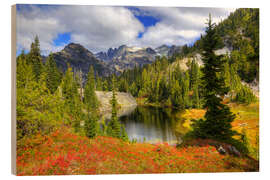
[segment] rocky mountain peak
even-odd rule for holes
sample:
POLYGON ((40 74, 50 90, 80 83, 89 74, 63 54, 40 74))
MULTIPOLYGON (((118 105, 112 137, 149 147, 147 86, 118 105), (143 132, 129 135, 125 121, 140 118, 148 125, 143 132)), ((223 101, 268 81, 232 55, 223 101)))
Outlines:
POLYGON ((156 54, 156 51, 149 47, 147 49, 146 47, 146 52, 152 54, 156 54))
POLYGON ((104 62, 94 56, 94 54, 87 49, 81 45, 76 43, 71 43, 64 47, 64 49, 59 52, 55 53, 53 53, 54 58, 58 67, 64 72, 65 72, 69 64, 72 68, 74 72, 81 71, 82 71, 84 77, 86 77, 90 66, 94 66, 95 72, 102 76, 108 76, 112 71, 108 68, 104 62))
POLYGON ((93 53, 91 52, 80 44, 74 43, 69 43, 67 46, 66 45, 62 51, 65 51, 63 52, 74 54, 74 53, 83 55, 84 54, 89 56, 93 56, 93 53))

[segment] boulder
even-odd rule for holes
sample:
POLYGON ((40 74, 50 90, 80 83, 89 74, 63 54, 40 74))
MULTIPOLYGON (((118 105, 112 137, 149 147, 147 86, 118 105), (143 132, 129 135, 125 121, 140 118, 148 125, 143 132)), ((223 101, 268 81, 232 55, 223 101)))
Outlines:
MULTIPOLYGON (((128 114, 134 110, 136 108, 137 104, 136 100, 131 94, 122 92, 116 92, 116 96, 117 104, 119 105, 118 114, 117 112, 118 117, 128 114)), ((111 106, 112 92, 99 91, 95 91, 95 92, 100 103, 100 105, 99 110, 105 119, 109 119, 111 116, 111 112, 112 108, 111 106)))
POLYGON ((220 154, 225 155, 226 154, 226 150, 220 145, 217 149, 217 150, 220 154))

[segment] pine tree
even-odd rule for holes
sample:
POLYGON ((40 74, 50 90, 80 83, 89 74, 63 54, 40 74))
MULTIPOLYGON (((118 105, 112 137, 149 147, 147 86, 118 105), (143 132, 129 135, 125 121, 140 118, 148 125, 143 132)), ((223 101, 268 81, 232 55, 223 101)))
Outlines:
POLYGON ((95 93, 95 83, 94 70, 92 66, 89 69, 87 80, 85 87, 84 94, 84 102, 86 106, 88 111, 96 111, 96 110, 98 107, 98 100, 95 93))
POLYGON ((128 90, 133 96, 137 97, 138 93, 138 90, 135 82, 132 82, 132 83, 128 90))
POLYGON ((98 129, 97 116, 95 112, 89 112, 87 116, 87 119, 85 121, 85 132, 86 136, 90 138, 95 138, 93 137, 97 136, 98 132, 98 129))
POLYGON ((80 68, 77 74, 79 86, 79 90, 80 98, 81 102, 83 102, 83 74, 81 69, 80 68))
POLYGON ((231 81, 230 73, 230 69, 229 58, 227 55, 224 59, 224 67, 222 72, 221 75, 222 76, 224 77, 225 85, 226 87, 230 87, 230 90, 232 90, 230 86, 230 79, 231 81))
POLYGON ((200 107, 199 89, 199 67, 197 63, 196 63, 194 59, 193 59, 191 63, 190 74, 190 89, 193 93, 192 94, 192 103, 193 107, 198 108, 200 107))
POLYGON ((102 85, 103 87, 102 82, 102 81, 100 77, 97 75, 96 76, 96 90, 98 91, 102 91, 102 87, 103 89, 102 85))
POLYGON ((112 112, 111 119, 108 125, 108 135, 113 137, 120 138, 121 138, 121 125, 119 121, 118 122, 117 111, 117 104, 115 88, 115 78, 113 75, 112 82, 112 98, 111 102, 112 108, 112 112))
POLYGON ((29 65, 27 65, 27 61, 26 57, 24 53, 24 51, 22 51, 21 55, 17 57, 16 64, 17 64, 16 71, 16 87, 19 88, 24 88, 28 82, 29 81, 33 80, 34 77, 31 75, 33 75, 32 71, 32 67, 29 65))
POLYGON ((121 126, 122 132, 121 139, 124 141, 129 141, 129 139, 126 131, 124 125, 121 126))
POLYGON ((120 92, 127 92, 128 88, 128 85, 125 79, 124 78, 120 78, 119 89, 120 92))
POLYGON ((94 70, 92 66, 89 69, 87 82, 86 82, 84 94, 84 102, 86 106, 88 116, 86 121, 85 122, 85 127, 86 135, 90 138, 94 138, 97 134, 97 126, 98 126, 97 122, 97 118, 98 100, 95 93, 95 83, 94 70))
POLYGON ((187 71, 184 73, 183 83, 182 84, 183 99, 184 105, 186 108, 190 107, 190 103, 189 92, 189 85, 190 81, 189 74, 187 71))
POLYGON ((76 132, 80 126, 80 122, 82 115, 82 110, 81 112, 82 107, 78 90, 78 82, 75 81, 73 73, 71 68, 68 64, 68 69, 67 69, 64 77, 63 77, 61 85, 60 85, 62 93, 63 99, 64 97, 66 111, 68 112, 71 117, 70 121, 68 123, 72 125, 75 129, 76 132))
POLYGON ((31 64, 35 78, 36 81, 38 81, 40 77, 40 75, 42 72, 42 60, 41 56, 40 47, 38 36, 36 36, 34 41, 35 42, 31 44, 31 47, 29 55, 30 57, 28 63, 31 64))
POLYGON ((73 75, 72 70, 69 64, 68 67, 65 73, 65 75, 62 80, 61 87, 62 91, 62 95, 64 98, 67 105, 71 104, 73 100, 73 95, 74 97, 73 91, 74 87, 73 89, 74 82, 73 84, 74 79, 73 81, 73 75))
POLYGON ((150 77, 148 73, 147 72, 146 68, 144 68, 142 74, 141 84, 141 88, 138 95, 139 96, 141 97, 146 95, 150 92, 149 91, 151 84, 150 77))
POLYGON ((108 91, 108 83, 106 79, 103 81, 102 88, 103 91, 108 91))
POLYGON ((241 89, 237 91, 236 95, 234 100, 239 103, 242 103, 249 104, 256 101, 257 99, 255 95, 254 95, 252 91, 248 86, 244 85, 242 85, 241 89))
POLYGON ((231 124, 236 116, 230 111, 230 109, 228 106, 222 103, 222 99, 228 91, 228 87, 225 87, 224 77, 218 76, 222 71, 223 65, 222 56, 217 56, 214 51, 220 47, 221 42, 219 37, 216 32, 215 24, 213 24, 211 19, 211 15, 209 15, 208 26, 206 29, 206 34, 203 38, 203 58, 204 66, 202 70, 204 76, 202 77, 204 89, 205 90, 203 95, 206 101, 204 106, 207 110, 203 120, 201 119, 194 124, 194 136, 202 138, 210 138, 220 140, 230 140, 235 133, 231 128, 232 128, 231 124))
POLYGON ((182 93, 182 88, 180 87, 179 82, 178 80, 174 80, 173 78, 172 83, 171 92, 170 101, 171 101, 173 106, 178 108, 183 109, 184 107, 184 105, 182 93))
POLYGON ((72 102, 72 109, 70 109, 73 117, 72 124, 72 125, 75 130, 75 132, 79 132, 80 130, 80 122, 83 116, 82 113, 82 104, 79 93, 78 88, 79 90, 79 85, 78 78, 74 78, 72 84, 72 95, 73 93, 72 102))
POLYGON ((52 94, 55 92, 59 85, 61 81, 61 75, 57 67, 54 59, 52 54, 50 54, 47 60, 45 65, 46 79, 46 85, 48 89, 49 89, 52 94))

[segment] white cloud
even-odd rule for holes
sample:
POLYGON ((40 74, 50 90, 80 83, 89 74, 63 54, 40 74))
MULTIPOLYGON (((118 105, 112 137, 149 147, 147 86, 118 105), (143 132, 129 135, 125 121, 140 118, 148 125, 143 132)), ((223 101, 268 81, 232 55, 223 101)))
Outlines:
POLYGON ((203 34, 206 25, 205 24, 210 12, 214 23, 218 23, 225 18, 236 9, 212 8, 172 8, 150 7, 141 7, 135 12, 137 15, 141 14, 142 16, 147 15, 151 15, 155 17, 160 20, 155 26, 148 28, 142 37, 137 44, 145 45, 149 44, 155 47, 162 44, 166 44, 173 45, 171 44, 181 45, 192 42, 202 34, 203 34))
POLYGON ((17 34, 18 40, 17 42, 18 46, 28 50, 35 35, 39 36, 41 47, 44 53, 48 53, 50 51, 57 51, 60 49, 54 45, 53 41, 59 33, 67 32, 71 33, 71 41, 79 43, 94 52, 107 49, 109 47, 115 47, 124 44, 128 44, 136 39, 138 33, 144 31, 144 27, 129 10, 123 7, 84 6, 66 6, 52 7, 45 10, 35 6, 31 6, 29 11, 23 11, 17 15, 17 34))
POLYGON ((203 33, 206 20, 211 12, 214 22, 218 22, 222 19, 224 19, 235 9, 209 8, 173 8, 151 7, 140 7, 136 10, 123 7, 89 6, 45 6, 41 8, 37 6, 28 6, 17 12, 17 45, 19 49, 23 48, 28 50, 35 35, 39 36, 42 53, 47 54, 51 51, 53 52, 61 50, 66 44, 55 46, 53 41, 57 38, 58 34, 67 33, 71 33, 71 42, 80 43, 93 52, 104 51, 111 47, 117 47, 123 44, 141 46, 147 46, 156 47, 163 44, 173 45, 171 44, 181 45, 192 42, 203 33), (146 29, 143 25, 133 14, 144 16, 149 15, 155 17, 159 20, 157 24, 146 29), (144 32, 142 39, 137 37, 140 32, 144 32))

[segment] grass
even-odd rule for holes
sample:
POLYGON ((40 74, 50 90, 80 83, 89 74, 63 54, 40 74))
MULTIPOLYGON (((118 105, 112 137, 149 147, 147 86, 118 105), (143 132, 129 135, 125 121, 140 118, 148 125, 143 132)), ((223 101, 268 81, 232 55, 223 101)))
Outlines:
POLYGON ((89 139, 84 136, 80 136, 73 133, 70 128, 64 127, 45 136, 39 134, 31 138, 24 139, 18 142, 17 147, 17 175, 60 175, 83 174, 124 174, 157 173, 182 173, 215 172, 233 172, 258 171, 257 167, 251 159, 219 154, 214 147, 207 144, 200 146, 187 146, 179 148, 174 147, 167 144, 158 144, 154 145, 147 143, 130 143, 109 137, 97 137, 94 139, 89 139))
MULTIPOLYGON (((248 148, 250 152, 250 154, 249 155, 258 160, 259 158, 258 152, 259 150, 259 138, 258 140, 259 134, 259 102, 258 102, 247 105, 243 104, 230 103, 229 105, 231 109, 231 110, 236 116, 236 118, 232 124, 234 130, 235 130, 240 133, 242 133, 245 131, 247 137, 248 143, 248 148)), ((179 132, 181 127, 182 126, 190 130, 192 122, 191 119, 198 119, 203 118, 204 114, 205 114, 205 110, 201 109, 188 109, 186 110, 185 110, 184 114, 179 115, 180 117, 185 119, 185 120, 183 124, 179 124, 178 126, 179 132)))

